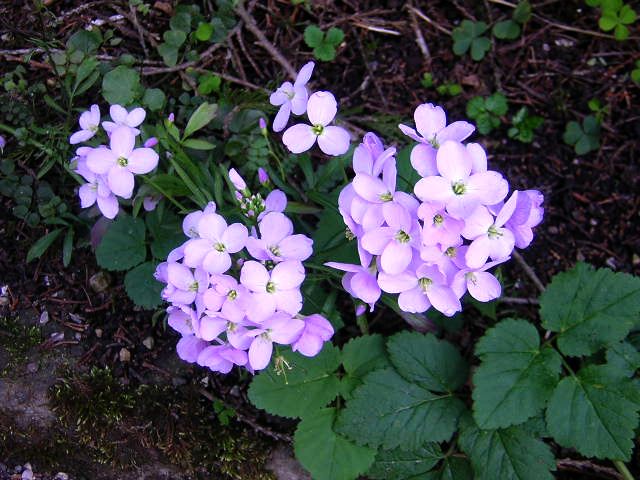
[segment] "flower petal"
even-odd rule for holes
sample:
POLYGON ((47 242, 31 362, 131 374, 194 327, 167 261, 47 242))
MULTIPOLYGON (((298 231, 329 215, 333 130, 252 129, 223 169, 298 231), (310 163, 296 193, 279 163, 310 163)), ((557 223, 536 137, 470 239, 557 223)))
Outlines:
POLYGON ((132 173, 125 168, 117 165, 108 170, 108 183, 109 187, 114 194, 123 198, 127 199, 131 197, 134 189, 134 177, 132 173))
POLYGON ((293 86, 303 86, 307 84, 311 77, 315 64, 312 60, 303 66, 298 73, 295 81, 293 86))
POLYGON ((334 118, 337 112, 337 103, 333 94, 327 91, 319 91, 310 96, 307 106, 307 115, 312 125, 318 125, 327 126, 334 118))
POLYGON ((125 126, 120 126, 111 133, 110 142, 110 148, 117 157, 121 157, 128 158, 135 146, 135 136, 129 127, 125 126))
POLYGON ((458 142, 454 141, 446 141, 439 147, 436 158, 438 170, 443 177, 452 182, 464 181, 469 177, 472 166, 472 159, 465 146, 458 142))
POLYGON ((318 144, 320 148, 325 154, 335 156, 342 155, 348 151, 350 144, 350 136, 347 130, 341 127, 335 126, 326 126, 318 137, 318 144))
POLYGON ((137 148, 131 152, 128 158, 128 163, 127 167, 130 172, 137 174, 145 174, 150 172, 157 166, 159 158, 158 154, 152 148, 137 148))
POLYGON ((286 130, 283 135, 282 139, 284 144, 291 152, 296 154, 304 152, 310 149, 315 143, 317 136, 313 131, 311 126, 306 124, 296 124, 286 130))
POLYGON ((144 120, 146 116, 146 111, 142 108, 139 107, 134 109, 126 115, 126 125, 130 127, 136 127, 140 125, 144 120))
POLYGON ((282 131, 286 126, 289 120, 291 112, 291 102, 286 102, 281 105, 274 119, 273 124, 273 131, 278 132, 282 131))
POLYGON ((474 124, 464 121, 456 121, 447 126, 437 133, 436 138, 437 142, 440 144, 450 140, 461 142, 470 136, 475 130, 474 124))
POLYGON ((255 261, 249 260, 251 261, 245 261, 241 269, 240 282, 251 291, 256 292, 266 292, 266 285, 270 280, 270 276, 265 267, 261 264, 255 261))
POLYGON ((413 147, 410 156, 410 161, 413 168, 423 177, 438 175, 436 160, 436 154, 437 152, 431 145, 420 143, 413 147))
POLYGON ((237 253, 245 247, 248 236, 247 227, 239 223, 234 223, 228 227, 224 232, 221 239, 228 253, 237 253))
POLYGON ((102 214, 107 218, 112 219, 116 217, 119 210, 119 205, 116 196, 112 194, 104 197, 98 195, 97 200, 98 207, 102 214))
POLYGON ((493 274, 486 272, 474 272, 469 274, 469 277, 466 283, 469 292, 472 297, 481 302, 489 302, 501 296, 501 285, 493 274))
POLYGON ((292 260, 279 263, 275 266, 271 273, 271 280, 276 286, 277 291, 284 290, 289 290, 297 287, 304 281, 305 275, 305 269, 300 261, 292 260))
POLYGON ((435 136, 439 132, 446 127, 446 115, 442 107, 429 103, 418 105, 414 113, 414 119, 417 131, 426 139, 430 142, 435 136))
POLYGON ((109 149, 105 147, 100 147, 91 150, 87 155, 86 162, 87 167, 93 172, 97 174, 105 174, 117 163, 117 155, 109 149))
POLYGON ((494 205, 500 202, 507 196, 509 189, 508 183, 500 173, 493 171, 487 171, 471 175, 468 180, 467 185, 467 192, 477 197, 485 205, 494 205))
POLYGON ((254 370, 261 370, 267 367, 270 361, 273 349, 273 345, 271 340, 262 336, 258 336, 252 342, 248 353, 249 363, 254 370))

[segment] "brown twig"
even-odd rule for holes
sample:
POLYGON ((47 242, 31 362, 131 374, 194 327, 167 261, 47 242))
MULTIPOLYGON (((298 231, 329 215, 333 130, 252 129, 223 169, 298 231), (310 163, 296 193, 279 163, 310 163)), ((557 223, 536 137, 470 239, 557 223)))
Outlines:
POLYGON ((508 304, 525 305, 539 305, 540 303, 538 299, 532 298, 506 297, 500 297, 498 300, 499 302, 508 304))
POLYGON ((415 35, 415 41, 422 53, 426 63, 429 65, 431 62, 431 57, 429 49, 423 36, 419 26, 416 18, 416 14, 413 9, 407 8, 410 18, 410 22, 415 35))
POLYGON ((258 26, 255 20, 243 6, 241 1, 235 8, 236 13, 238 14, 245 23, 247 28, 255 35, 259 43, 277 62, 281 64, 291 78, 295 79, 297 75, 297 72, 292 65, 280 52, 266 37, 262 31, 258 26))
POLYGON ((420 10, 412 6, 408 6, 407 8, 423 20, 428 23, 441 32, 446 34, 450 36, 452 33, 452 31, 440 25, 434 21, 426 15, 420 10))
POLYGON ((544 285, 531 267, 529 266, 520 253, 514 250, 512 253, 513 256, 516 260, 521 266, 527 275, 541 292, 545 292, 545 287, 544 285))
POLYGON ((587 473, 593 475, 604 475, 609 478, 620 480, 624 477, 615 470, 611 468, 599 465, 587 460, 577 460, 569 458, 558 459, 556 463, 559 470, 567 470, 580 473, 587 473))

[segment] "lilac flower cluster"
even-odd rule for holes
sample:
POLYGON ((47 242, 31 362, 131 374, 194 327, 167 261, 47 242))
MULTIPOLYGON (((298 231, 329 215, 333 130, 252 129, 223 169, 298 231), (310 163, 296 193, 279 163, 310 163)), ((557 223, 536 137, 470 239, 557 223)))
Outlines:
MULTIPOLYGON (((169 254, 167 261, 159 265, 155 277, 166 285, 161 296, 172 305, 167 309, 169 325, 183 336, 177 346, 178 355, 185 361, 195 362, 216 372, 227 373, 236 365, 245 367, 252 372, 263 369, 268 365, 273 353, 273 344, 287 345, 306 356, 315 356, 334 333, 331 324, 319 314, 301 316, 303 300, 300 288, 305 276, 303 263, 312 253, 312 240, 304 235, 294 233, 292 221, 283 214, 287 201, 283 192, 274 189, 263 201, 259 194, 253 195, 242 178, 233 168, 229 173, 242 212, 254 226, 250 231, 241 223, 229 224, 216 210, 216 205, 212 202, 203 210, 190 213, 184 219, 183 230, 188 239, 169 254)), ((263 170, 259 180, 265 185, 269 180, 263 170)))
MULTIPOLYGON (((142 147, 136 148, 136 139, 140 132, 137 127, 145 120, 146 112, 141 108, 136 108, 129 112, 120 105, 111 105, 110 112, 111 121, 101 122, 99 105, 92 105, 89 111, 82 113, 79 120, 80 130, 71 135, 69 142, 74 145, 90 140, 98 133, 100 124, 109 138, 109 145, 100 145, 96 147, 82 146, 76 150, 76 155, 72 160, 75 171, 87 181, 78 189, 82 208, 87 208, 96 204, 103 215, 110 219, 114 219, 120 209, 117 197, 128 199, 132 197, 135 183, 134 175, 148 173, 157 167, 159 155, 151 148, 157 144, 157 139, 149 138, 142 147)), ((151 208, 152 204, 148 201, 144 208, 151 208)))
POLYGON ((310 124, 298 123, 288 128, 283 135, 283 143, 293 153, 297 154, 307 151, 317 142, 319 147, 325 154, 335 156, 346 153, 350 144, 350 135, 343 127, 331 125, 337 113, 337 103, 333 94, 327 91, 316 92, 309 96, 306 86, 310 79, 315 65, 313 61, 303 66, 293 84, 285 81, 270 97, 270 104, 280 107, 273 124, 274 131, 279 132, 283 130, 287 124, 291 113, 299 115, 307 114, 310 124))
POLYGON ((381 140, 373 133, 367 133, 353 154, 354 180, 339 193, 339 210, 347 227, 348 237, 357 239, 360 265, 330 262, 326 265, 346 272, 342 281, 345 290, 373 308, 382 292, 398 294, 399 309, 412 313, 422 313, 432 307, 449 317, 461 310, 460 298, 467 292, 478 301, 487 302, 501 296, 501 285, 489 269, 509 259, 514 247, 526 248, 533 239, 533 228, 541 222, 543 214, 543 195, 537 190, 513 191, 507 200, 509 189, 508 181, 499 173, 488 169, 486 151, 477 143, 462 143, 476 130, 472 124, 460 120, 447 126, 445 111, 440 107, 429 103, 418 106, 414 115, 416 129, 400 124, 401 131, 418 143, 413 147, 410 158, 412 166, 422 177, 414 186, 413 195, 396 189, 397 172, 394 146, 385 149, 381 140))

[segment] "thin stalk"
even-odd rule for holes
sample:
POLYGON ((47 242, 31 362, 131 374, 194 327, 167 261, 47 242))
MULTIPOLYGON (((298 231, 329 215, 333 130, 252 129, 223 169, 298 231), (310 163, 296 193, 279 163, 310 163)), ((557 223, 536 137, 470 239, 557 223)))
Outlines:
POLYGON ((616 468, 621 474, 623 476, 624 480, 635 480, 633 476, 629 470, 628 469, 624 462, 618 460, 614 460, 613 463, 616 468))

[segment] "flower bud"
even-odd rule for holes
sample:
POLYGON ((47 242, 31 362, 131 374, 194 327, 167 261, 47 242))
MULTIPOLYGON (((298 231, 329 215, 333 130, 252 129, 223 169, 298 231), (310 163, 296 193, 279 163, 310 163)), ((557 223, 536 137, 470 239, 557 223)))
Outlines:
POLYGON ((172 123, 175 121, 175 116, 173 112, 171 112, 168 116, 168 120, 171 124, 172 123))
POLYGON ((6 144, 6 141, 4 137, 2 136, 0 136, 0 152, 3 151, 6 144))
POLYGON ((143 146, 146 148, 151 148, 157 145, 158 143, 158 139, 155 137, 151 137, 145 141, 143 146))
POLYGON ((232 183, 235 187, 237 190, 241 191, 246 190, 247 186, 245 182, 235 169, 234 170, 233 168, 229 170, 229 177, 232 183))
POLYGON ((258 177, 259 181, 262 185, 266 185, 269 181, 269 177, 266 171, 261 167, 259 167, 258 172, 258 177))

